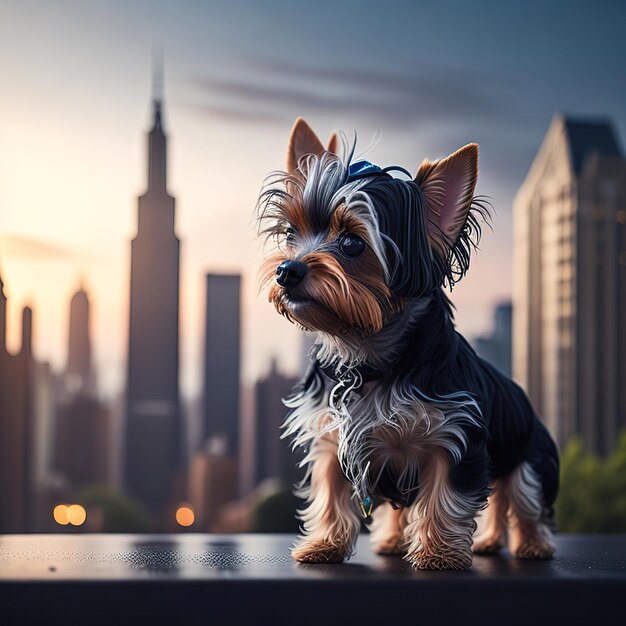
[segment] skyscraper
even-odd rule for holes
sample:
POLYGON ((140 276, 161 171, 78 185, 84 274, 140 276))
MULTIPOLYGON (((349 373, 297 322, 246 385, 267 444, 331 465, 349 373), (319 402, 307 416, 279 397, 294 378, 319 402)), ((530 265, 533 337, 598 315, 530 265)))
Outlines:
POLYGON ((300 477, 297 468, 297 464, 302 458, 300 453, 291 450, 290 441, 280 438, 282 433, 281 426, 284 421, 288 411, 282 401, 293 393, 293 389, 298 381, 298 377, 289 377, 279 372, 276 359, 272 359, 270 370, 267 376, 258 380, 255 389, 255 485, 268 478, 278 479, 286 485, 291 485, 300 477))
POLYGON ((626 163, 611 124, 605 120, 576 120, 557 114, 514 202, 514 299, 513 342, 514 376, 527 390, 536 408, 561 446, 574 436, 580 436, 590 451, 606 454, 613 448, 618 431, 626 426, 626 328, 623 322, 626 317, 626 163))
POLYGON ((225 454, 237 456, 239 448, 240 388, 240 275, 206 274, 206 307, 203 398, 204 443, 211 439, 211 448, 215 450, 221 448, 225 454))
POLYGON ((496 306, 493 313, 493 330, 489 336, 480 336, 475 338, 472 342, 477 352, 480 356, 488 361, 506 375, 511 377, 512 341, 512 306, 511 302, 503 302, 496 306))
POLYGON ((163 130, 161 100, 156 98, 153 105, 153 125, 149 133, 148 150, 148 190, 139 198, 137 236, 132 240, 127 393, 126 402, 124 480, 128 492, 155 513, 161 513, 172 498, 173 481, 181 467, 183 437, 179 393, 179 241, 175 233, 175 200, 167 193, 166 176, 166 137, 163 130))
POLYGON ((91 360, 89 317, 90 309, 88 296, 82 285, 70 300, 68 348, 68 359, 65 377, 64 393, 56 411, 55 422, 54 467, 74 489, 90 485, 108 483, 108 460, 111 440, 109 412, 98 400, 95 393, 95 378, 91 360))
POLYGON ((4 283, 0 275, 0 362, 1 364, 6 352, 6 319, 7 299, 4 290, 4 283))
POLYGON ((4 293, 2 280, 0 278, 0 532, 23 532, 35 528, 34 507, 35 494, 33 453, 34 447, 34 425, 32 395, 34 362, 32 352, 32 310, 28 307, 23 308, 22 323, 22 344, 19 353, 15 355, 9 353, 5 345, 6 329, 6 297, 4 293))
POLYGON ((68 353, 66 373, 66 383, 69 393, 77 393, 92 394, 94 390, 94 384, 91 360, 90 325, 90 308, 88 296, 81 283, 80 288, 74 294, 70 303, 68 353))

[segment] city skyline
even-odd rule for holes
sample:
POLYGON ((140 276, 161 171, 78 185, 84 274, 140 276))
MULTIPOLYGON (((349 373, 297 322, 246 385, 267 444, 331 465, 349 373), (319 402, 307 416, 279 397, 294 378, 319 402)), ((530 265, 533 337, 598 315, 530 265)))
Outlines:
POLYGON ((418 10, 407 3, 394 3, 382 14, 367 3, 342 3, 332 15, 348 26, 344 39, 321 46, 317 35, 304 33, 297 25, 305 19, 314 33, 323 32, 323 11, 303 6, 286 13, 273 1, 264 11, 244 3, 217 11, 196 2, 176 11, 162 3, 132 2, 122 6, 67 2, 57 9, 41 3, 34 12, 18 4, 7 7, 0 29, 2 45, 10 54, 0 70, 0 81, 11 88, 0 104, 0 189, 0 266, 9 294, 9 345, 14 352, 19 344, 19 312, 26 302, 42 314, 35 317, 36 356, 60 369, 66 355, 58 330, 66 325, 66 303, 80 274, 94 293, 93 344, 101 392, 108 396, 123 389, 126 336, 128 255, 125 243, 133 231, 131 198, 139 192, 143 163, 140 127, 145 127, 151 46, 158 41, 164 45, 166 65, 167 123, 176 135, 172 147, 172 187, 183 209, 179 232, 186 243, 182 256, 181 315, 181 383, 187 398, 200 392, 202 275, 207 271, 242 273, 243 379, 251 384, 275 354, 290 374, 298 370, 298 331, 279 319, 256 292, 255 276, 259 255, 252 210, 265 173, 283 165, 285 141, 294 118, 304 113, 320 131, 359 129, 363 149, 378 130, 385 133, 369 158, 384 165, 394 162, 414 170, 423 158, 441 156, 472 139, 481 144, 480 192, 491 196, 496 210, 494 233, 487 232, 469 275, 452 294, 461 312, 458 325, 466 335, 486 334, 490 307, 511 295, 511 201, 555 109, 610 115, 623 138, 626 119, 623 82, 613 80, 626 45, 617 30, 625 9, 608 4, 600 13, 563 3, 531 7, 506 15, 487 5, 469 8, 454 3, 444 10, 426 3, 418 10), (362 56, 364 34, 370 34, 367 61, 362 56), (296 45, 303 61, 293 61, 296 45), (406 35, 419 27, 419 39, 406 35), (513 20, 524 26, 511 33, 513 20))
MULTIPOLYGON (((293 455, 278 437, 283 411, 279 398, 287 395, 295 380, 281 371, 273 359, 268 375, 257 378, 251 422, 248 415, 241 422, 246 434, 239 436, 240 402, 237 394, 239 387, 240 276, 210 273, 206 275, 205 346, 205 398, 217 398, 223 403, 209 401, 208 406, 220 414, 195 412, 185 420, 185 428, 195 421, 194 431, 204 439, 200 447, 186 444, 183 456, 190 455, 190 464, 167 458, 169 450, 183 447, 183 416, 168 409, 178 404, 178 280, 168 280, 169 292, 161 287, 162 277, 178 275, 179 240, 176 236, 173 196, 168 195, 166 181, 166 139, 161 118, 161 101, 153 101, 153 126, 148 135, 148 189, 139 199, 137 236, 133 240, 129 350, 129 373, 135 368, 142 376, 138 387, 130 377, 125 425, 136 432, 126 443, 126 459, 131 458, 141 480, 129 480, 127 471, 118 496, 151 509, 153 529, 172 529, 181 509, 192 515, 177 524, 206 530, 242 532, 249 530, 256 503, 290 479, 293 455), (163 417, 175 418, 164 431, 163 417), (241 450, 235 449, 241 439, 246 442, 241 450), (174 396, 167 396, 169 386, 174 388, 174 396)), ((91 366, 89 297, 82 283, 69 301, 70 325, 67 337, 67 360, 60 397, 54 397, 55 373, 33 357, 32 309, 23 308, 22 351, 14 357, 0 350, 0 366, 8 371, 9 398, 0 409, 0 425, 8 437, 4 449, 18 452, 7 456, 1 471, 4 485, 14 476, 15 467, 22 466, 21 480, 3 493, 16 519, 0 520, 5 529, 50 528, 52 506, 80 488, 92 488, 100 483, 115 488, 109 464, 121 442, 112 433, 111 407, 99 402, 88 385, 73 385, 76 374, 86 382, 95 374, 91 366), (51 447, 55 449, 53 463, 45 460, 51 447)), ((533 198, 531 205, 542 210, 532 214, 549 224, 553 217, 561 227, 564 216, 560 202, 570 189, 579 188, 583 218, 592 216, 603 234, 621 246, 623 218, 624 159, 608 122, 556 117, 527 180, 520 189, 516 206, 516 241, 523 241, 528 230, 518 218, 524 214, 524 199, 533 198), (577 185, 560 186, 564 171, 571 177, 583 173, 577 185)), ((502 303, 494 308, 494 327, 490 336, 476 338, 476 345, 493 364, 505 371, 510 368, 511 303, 502 303)), ((562 446, 573 436, 582 436, 587 445, 606 455, 616 440, 615 415, 607 414, 608 429, 602 420, 595 420, 592 430, 605 433, 606 442, 599 450, 585 423, 574 425, 567 411, 543 415, 553 431, 569 433, 559 438, 562 446)), ((614 252, 623 266, 621 247, 597 246, 610 276, 614 252)), ((608 334, 596 343, 596 361, 618 330, 615 319, 609 314, 608 334)), ((540 266, 540 280, 548 285, 561 261, 540 266)), ((102 529, 104 517, 88 504, 90 524, 84 530, 102 529)), ((525 335, 532 340, 544 333, 537 320, 525 335)), ((0 336, 4 336, 5 293, 1 290, 0 336)), ((593 385, 592 393, 608 401, 618 390, 613 386, 606 395, 593 385)), ((567 276, 585 286, 590 281, 568 272, 567 276)), ((596 287, 601 283, 600 264, 595 263, 596 287)), ((560 287, 548 291, 565 303, 560 287)), ((585 333, 597 333, 594 324, 583 324, 585 333)), ((562 375, 552 372, 547 381, 562 381, 562 375)), ((560 231, 567 246, 571 228, 560 231)), ((535 402, 540 414, 544 414, 541 395, 535 402)), ((532 293, 542 294, 535 281, 532 293)), ((540 260, 545 252, 530 254, 540 260)), ((570 284, 568 295, 577 290, 570 284)))

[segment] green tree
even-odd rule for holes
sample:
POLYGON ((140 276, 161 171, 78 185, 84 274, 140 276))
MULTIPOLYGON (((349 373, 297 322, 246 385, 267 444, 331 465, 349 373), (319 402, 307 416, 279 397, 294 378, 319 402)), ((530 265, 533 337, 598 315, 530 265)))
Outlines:
POLYGON ((121 494, 116 490, 106 487, 95 486, 87 488, 76 495, 76 501, 81 504, 87 509, 88 515, 95 515, 101 518, 101 531, 109 533, 139 533, 150 532, 152 528, 151 520, 149 516, 140 505, 130 498, 121 494))
POLYGON ((267 533, 295 533, 299 532, 299 521, 296 516, 297 510, 303 506, 303 501, 293 494, 289 488, 270 495, 258 502, 252 514, 251 527, 252 532, 267 533))
POLYGON ((598 505, 606 512, 603 532, 615 533, 626 532, 626 432, 622 432, 617 447, 610 457, 606 461, 604 466, 603 499, 598 505))
POLYGON ((561 480, 560 493, 556 505, 556 519, 559 530, 563 532, 586 533, 613 533, 626 532, 626 433, 622 433, 615 451, 604 460, 586 452, 580 440, 572 440, 565 449, 561 458, 561 480))

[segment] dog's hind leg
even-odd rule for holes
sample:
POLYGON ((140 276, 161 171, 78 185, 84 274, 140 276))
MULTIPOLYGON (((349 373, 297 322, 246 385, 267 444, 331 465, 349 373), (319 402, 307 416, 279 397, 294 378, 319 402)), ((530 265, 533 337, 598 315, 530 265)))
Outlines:
POLYGON ((373 551, 378 554, 402 554, 405 552, 404 545, 404 532, 405 514, 403 508, 395 509, 388 503, 384 503, 375 510, 373 516, 373 522, 371 532, 371 539, 373 551))
POLYGON ((310 485, 302 491, 307 499, 307 507, 299 513, 303 524, 304 533, 292 551, 293 558, 298 561, 308 563, 340 563, 351 555, 360 527, 360 517, 352 498, 352 487, 343 474, 337 456, 337 443, 331 435, 324 435, 314 442, 310 455, 312 464, 310 485))
POLYGON ((425 463, 420 475, 420 494, 417 500, 408 511, 405 535, 408 546, 405 558, 418 569, 453 570, 463 570, 469 568, 472 562, 472 536, 476 528, 475 515, 484 504, 483 495, 486 485, 478 485, 475 496, 465 494, 456 489, 450 478, 450 458, 448 452, 442 449, 432 453, 425 463))
POLYGON ((554 553, 554 546, 552 540, 552 533, 544 517, 543 495, 540 481, 536 474, 529 464, 525 462, 516 467, 508 478, 509 518, 509 548, 514 557, 521 559, 551 559, 554 553))
POLYGON ((507 513, 509 506, 509 501, 507 491, 507 478, 501 478, 494 481, 492 486, 493 490, 488 499, 488 506, 484 514, 484 530, 479 536, 474 539, 472 549, 475 554, 484 555, 493 555, 498 554, 505 544, 507 528, 507 513))

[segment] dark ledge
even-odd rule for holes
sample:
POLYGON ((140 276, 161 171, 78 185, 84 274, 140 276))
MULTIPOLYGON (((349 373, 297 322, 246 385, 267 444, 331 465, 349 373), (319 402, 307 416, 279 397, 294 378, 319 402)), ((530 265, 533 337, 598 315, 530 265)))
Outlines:
POLYGON ((135 624, 272 625, 389 624, 452 625, 574 624, 601 625, 626 623, 626 536, 558 536, 556 558, 549 562, 519 562, 506 553, 499 557, 476 557, 470 572, 415 572, 400 557, 379 557, 370 552, 368 537, 361 536, 355 556, 345 565, 299 565, 290 560, 289 549, 294 537, 283 535, 40 535, 0 536, 0 615, 15 617, 3 623, 70 624, 135 624))

